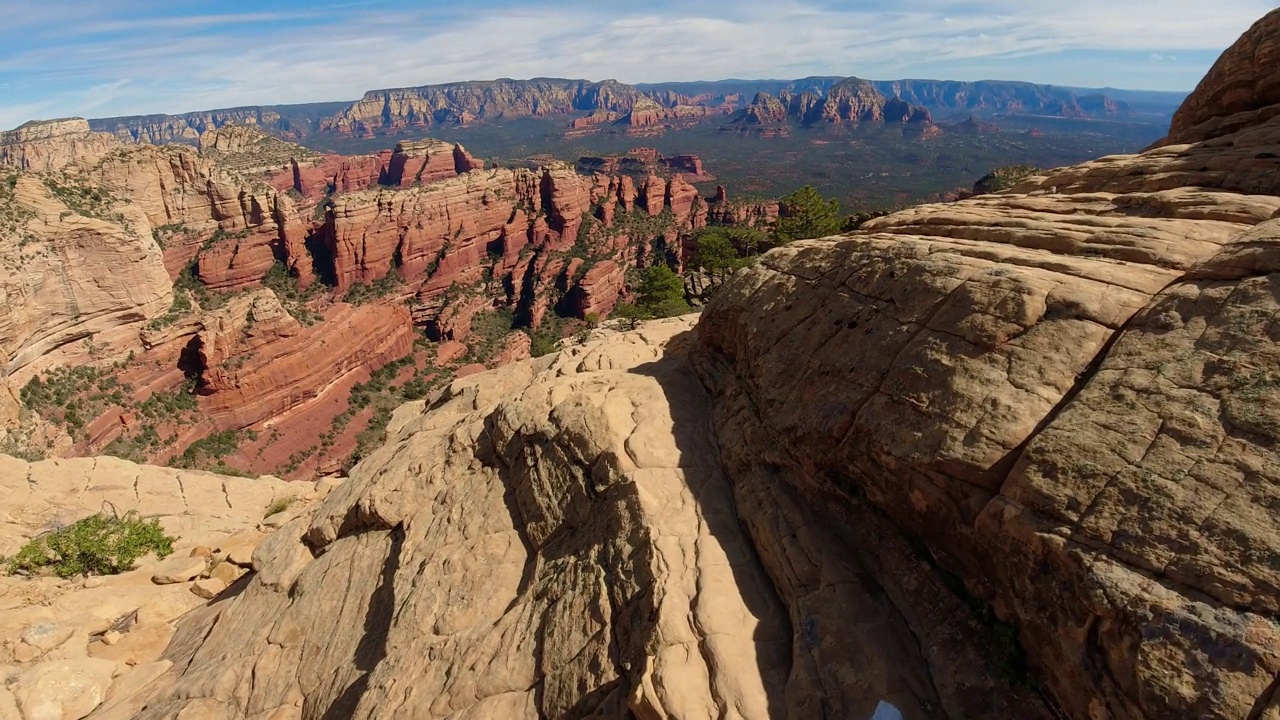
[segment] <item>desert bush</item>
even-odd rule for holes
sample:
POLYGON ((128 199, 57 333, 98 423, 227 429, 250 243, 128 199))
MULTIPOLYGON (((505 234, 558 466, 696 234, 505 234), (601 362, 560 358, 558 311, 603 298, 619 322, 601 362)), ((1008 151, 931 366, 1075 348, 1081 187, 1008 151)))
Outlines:
POLYGON ((173 552, 173 537, 166 535, 157 520, 143 520, 135 510, 120 517, 112 511, 91 516, 31 540, 5 565, 9 574, 51 572, 59 577, 68 578, 80 575, 102 575, 117 574, 131 569, 137 559, 151 551, 162 559, 173 552))

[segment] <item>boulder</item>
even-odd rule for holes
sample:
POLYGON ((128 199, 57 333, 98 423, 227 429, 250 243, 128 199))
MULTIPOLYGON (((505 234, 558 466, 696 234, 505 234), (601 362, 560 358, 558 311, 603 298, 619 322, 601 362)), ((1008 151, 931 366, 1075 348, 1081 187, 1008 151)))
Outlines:
POLYGON ((207 564, 204 557, 173 557, 163 562, 157 567, 152 576, 152 581, 159 585, 171 584, 188 582, 196 578, 206 571, 207 564))
POLYGON ((87 716, 104 700, 111 685, 115 664, 109 661, 87 658, 45 663, 23 673, 17 680, 14 693, 25 720, 79 720, 87 716))
POLYGON ((212 599, 216 597, 226 589, 228 585, 224 580, 212 577, 199 579, 192 584, 191 591, 199 597, 206 599, 212 599))

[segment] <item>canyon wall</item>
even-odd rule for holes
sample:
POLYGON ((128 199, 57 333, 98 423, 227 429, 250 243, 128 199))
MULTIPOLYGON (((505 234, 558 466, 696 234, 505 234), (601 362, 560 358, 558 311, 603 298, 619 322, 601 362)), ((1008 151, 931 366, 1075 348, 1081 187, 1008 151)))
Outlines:
MULTIPOLYGON (((227 126, 248 125, 289 141, 303 141, 315 135, 369 137, 442 126, 467 126, 499 118, 540 117, 582 113, 570 122, 569 135, 599 131, 614 124, 635 135, 657 134, 663 128, 688 124, 701 118, 732 114, 748 106, 753 95, 785 96, 784 104, 797 120, 808 118, 808 122, 848 121, 855 116, 865 123, 876 114, 874 106, 895 97, 944 118, 952 116, 1043 115, 1067 118, 1125 119, 1138 114, 1126 103, 1102 94, 1020 82, 986 81, 976 83, 930 80, 865 81, 858 78, 827 77, 782 81, 736 81, 632 86, 609 80, 599 82, 548 78, 467 82, 370 91, 354 103, 326 103, 237 108, 172 115, 108 118, 89 121, 93 128, 129 142, 197 144, 202 134, 227 126)), ((1171 112, 1177 101, 1164 98, 1151 101, 1147 112, 1171 112)))
MULTIPOLYGON (((399 143, 393 150, 362 157, 323 156, 243 126, 228 126, 200 135, 200 147, 127 145, 75 121, 26 128, 6 145, 14 172, 3 187, 3 261, 14 271, 3 288, 12 310, 0 324, 0 345, 6 354, 3 421, 35 455, 115 451, 137 459, 190 463, 203 438, 236 433, 239 466, 290 473, 339 469, 358 454, 357 436, 379 414, 350 405, 347 397, 387 364, 411 362, 403 382, 437 383, 457 368, 460 355, 429 352, 415 328, 440 341, 472 343, 466 355, 519 357, 518 343, 488 335, 512 332, 517 322, 536 332, 550 313, 571 318, 604 317, 627 292, 627 270, 706 221, 707 207, 690 184, 649 174, 638 182, 607 174, 581 176, 565 165, 532 170, 487 170, 460 145, 431 140, 399 143), (40 377, 67 397, 32 412, 20 390, 40 377), (507 323, 474 340, 471 335, 477 313, 507 323), (79 409, 69 415, 56 407, 69 402, 79 409)), ((678 158, 678 165, 702 169, 696 158, 678 158)))

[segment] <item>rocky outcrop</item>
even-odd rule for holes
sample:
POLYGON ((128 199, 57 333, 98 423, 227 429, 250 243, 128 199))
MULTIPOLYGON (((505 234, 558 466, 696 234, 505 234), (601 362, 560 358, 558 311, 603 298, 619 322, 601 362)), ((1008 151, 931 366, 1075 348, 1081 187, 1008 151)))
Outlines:
POLYGON ((627 281, 626 268, 611 260, 605 260, 595 264, 585 272, 577 286, 577 290, 571 297, 574 304, 574 315, 583 318, 593 317, 604 318, 610 314, 625 291, 627 281))
POLYGON ((678 104, 668 107, 648 98, 643 97, 638 99, 630 110, 618 122, 626 127, 627 134, 648 136, 660 134, 671 128, 694 124, 708 117, 719 115, 720 111, 714 108, 678 104))
POLYGON ((176 229, 164 248, 167 263, 171 269, 181 268, 196 258, 201 282, 217 290, 235 290, 257 286, 275 261, 280 260, 307 277, 311 270, 305 261, 304 241, 306 232, 291 199, 264 184, 254 183, 221 168, 215 160, 183 146, 138 146, 114 153, 86 172, 93 183, 120 196, 145 213, 151 227, 176 229))
POLYGON ((857 124, 867 122, 880 122, 884 120, 885 97, 879 93, 871 83, 857 78, 849 78, 831 87, 820 102, 809 108, 802 117, 804 124, 857 124))
POLYGON ((654 148, 636 147, 622 155, 596 156, 584 156, 579 158, 576 164, 578 171, 585 173, 600 173, 610 175, 624 174, 642 178, 657 172, 664 174, 680 174, 686 182, 710 182, 716 178, 707 171, 700 157, 692 154, 677 155, 668 157, 663 155, 654 148))
POLYGON ((483 168, 483 161, 474 159, 460 144, 453 144, 433 139, 397 143, 391 157, 384 184, 406 187, 416 184, 429 184, 483 168))
POLYGON ((767 93, 758 93, 751 103, 743 112, 742 120, 745 124, 754 125, 764 125, 785 122, 787 118, 787 107, 778 99, 767 93))
POLYGON ((45 172, 60 170, 72 163, 91 162, 116 148, 119 144, 109 135, 92 132, 87 121, 79 118, 61 120, 29 122, 12 131, 0 132, 0 168, 45 172))
MULTIPOLYGON (((756 94, 752 101, 747 107, 733 115, 722 131, 755 135, 763 137, 782 137, 789 136, 790 132, 788 121, 791 114, 786 104, 772 95, 762 92, 756 94)), ((799 113, 802 117, 807 108, 799 113)))
POLYGON ((594 110, 583 117, 573 119, 569 124, 570 132, 566 135, 582 134, 596 127, 614 123, 622 117, 620 113, 612 111, 598 110, 594 110), (576 134, 572 131, 578 131, 576 134))
POLYGON ((319 159, 321 154, 297 144, 281 140, 252 125, 225 125, 219 128, 202 133, 199 138, 198 147, 202 156, 214 160, 219 167, 247 177, 266 176, 271 178, 299 162, 311 162, 319 159))
POLYGON ((270 183, 277 191, 287 193, 292 190, 302 197, 302 207, 313 207, 329 195, 357 192, 374 187, 386 179, 393 151, 387 150, 372 155, 348 156, 330 154, 317 159, 305 160, 291 158, 288 172, 282 171, 271 178, 270 183))
POLYGON ((113 458, 86 458, 28 463, 0 454, 0 490, 8 500, 0 525, 0 554, 11 555, 29 538, 100 512, 123 515, 133 512, 158 520, 166 532, 175 538, 173 555, 160 561, 148 554, 131 570, 116 576, 63 579, 0 576, 0 595, 5 599, 0 630, 6 640, 0 648, 0 715, 15 720, 74 717, 129 718, 140 708, 135 704, 140 690, 172 668, 172 662, 162 657, 178 634, 174 627, 185 613, 202 614, 210 589, 238 583, 252 570, 252 552, 268 530, 304 510, 336 484, 285 483, 275 478, 238 478, 138 465, 113 458), (286 505, 284 513, 263 519, 265 510, 286 505))
POLYGON ((400 304, 390 306, 337 304, 326 311, 321 322, 305 327, 288 314, 272 291, 260 289, 199 320, 188 346, 194 351, 189 357, 198 375, 197 393, 201 398, 201 410, 222 429, 242 429, 294 413, 305 414, 308 404, 323 395, 348 374, 363 368, 375 369, 409 354, 415 338, 408 310, 400 304))
POLYGON ((89 202, 77 186, 59 184, 57 179, 26 173, 15 176, 13 185, 0 188, 0 265, 0 302, 6 310, 0 316, 0 361, 16 388, 33 374, 56 364, 82 364, 95 355, 107 360, 125 355, 141 327, 169 308, 173 295, 160 250, 151 236, 148 218, 139 209, 107 196, 94 195, 89 202))
POLYGON ((1280 10, 1275 10, 1260 20, 1235 44, 1224 53, 1174 116, 1166 144, 1202 142, 1260 124, 1280 115, 1280 76, 1274 70, 1280 58, 1280 10))
MULTIPOLYGON (((437 401, 404 406, 392 420, 392 442, 362 465, 310 517, 297 519, 260 545, 253 558, 257 571, 242 593, 179 628, 204 642, 172 647, 173 669, 150 687, 140 719, 203 712, 263 718, 273 713, 351 717, 781 716, 805 714, 820 704, 840 717, 869 717, 880 703, 895 705, 914 717, 943 703, 990 709, 1009 717, 1048 718, 1030 695, 984 677, 985 660, 958 642, 976 632, 953 615, 926 635, 934 659, 950 662, 955 671, 936 690, 905 620, 867 592, 865 572, 841 559, 855 541, 779 489, 764 503, 737 503, 706 424, 707 398, 684 363, 687 319, 651 325, 639 333, 595 339, 561 354, 457 381, 437 401), (766 556, 751 550, 756 533, 774 542, 766 556), (793 574, 773 574, 784 557, 793 574), (324 643, 309 642, 323 626, 324 643), (413 675, 412 686, 394 680, 413 675)), ((964 608, 954 605, 919 614, 937 621, 964 608)), ((942 589, 920 584, 918 594, 942 589)), ((770 492, 762 477, 755 491, 770 492)))
POLYGON ((710 182, 716 178, 706 171, 700 157, 692 154, 684 154, 667 157, 658 156, 658 164, 669 171, 682 174, 687 182, 710 182))
POLYGON ((1271 259, 1280 244, 1276 176, 1280 122, 1274 119, 1200 145, 1172 145, 1137 156, 1113 157, 1026 180, 1005 194, 918 208, 868 222, 852 236, 795 244, 769 254, 722 289, 699 322, 699 369, 715 395, 717 436, 734 482, 769 476, 812 502, 875 510, 924 545, 929 563, 963 581, 966 593, 1015 629, 1021 651, 1067 718, 1262 718, 1276 712, 1277 641, 1276 508, 1268 499, 1275 461, 1267 373, 1273 349, 1257 328, 1280 309, 1268 288, 1279 276, 1271 259), (782 348, 804 348, 801 369, 782 348))

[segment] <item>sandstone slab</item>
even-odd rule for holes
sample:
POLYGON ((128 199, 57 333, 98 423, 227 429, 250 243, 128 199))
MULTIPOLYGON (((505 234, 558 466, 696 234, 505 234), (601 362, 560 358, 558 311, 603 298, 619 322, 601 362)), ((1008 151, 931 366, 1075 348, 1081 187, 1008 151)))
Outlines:
POLYGON ((19 677, 14 694, 20 706, 24 720, 79 720, 87 716, 105 699, 112 682, 115 664, 108 661, 93 659, 83 659, 74 661, 60 661, 43 664, 29 670, 19 677))

